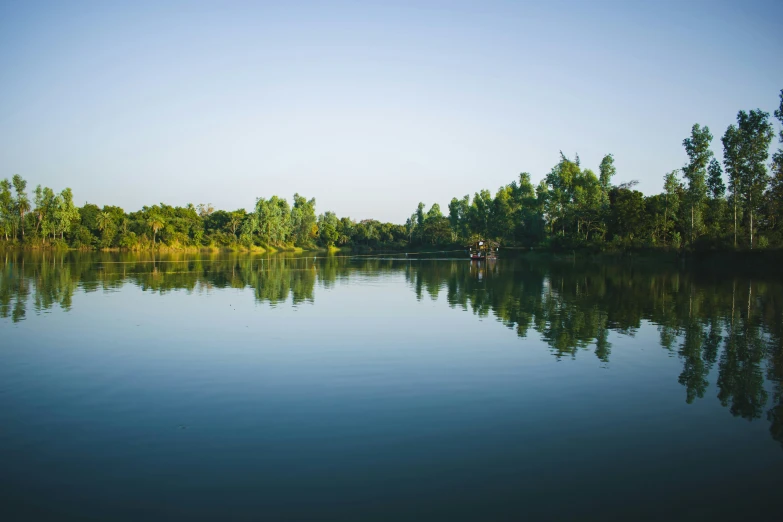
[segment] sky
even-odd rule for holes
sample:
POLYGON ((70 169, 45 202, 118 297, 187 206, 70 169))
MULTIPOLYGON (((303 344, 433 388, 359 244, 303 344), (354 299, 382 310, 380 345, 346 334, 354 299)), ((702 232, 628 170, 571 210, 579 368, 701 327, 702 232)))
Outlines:
POLYGON ((130 212, 160 202, 175 205, 209 203, 221 209, 252 208, 257 197, 302 195, 316 198, 318 211, 334 210, 338 215, 403 223, 421 201, 446 208, 451 198, 506 185, 528 171, 537 184, 557 162, 561 151, 596 171, 603 155, 613 153, 618 171, 614 183, 639 180, 637 188, 647 194, 660 192, 664 174, 686 163, 682 142, 695 122, 711 127, 715 154, 721 159, 720 137, 740 109, 775 111, 783 84, 783 1, 680 1, 404 2, 14 2, 0 1, 0 179, 19 173, 31 184, 73 189, 76 203, 115 204, 130 212))

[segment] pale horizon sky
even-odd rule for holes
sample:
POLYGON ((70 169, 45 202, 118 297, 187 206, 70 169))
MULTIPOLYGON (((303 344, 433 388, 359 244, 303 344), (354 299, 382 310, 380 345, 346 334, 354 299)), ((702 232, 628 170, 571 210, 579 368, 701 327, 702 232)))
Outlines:
POLYGON ((451 198, 510 183, 526 170, 537 184, 558 161, 560 150, 596 171, 603 154, 614 153, 618 173, 614 183, 637 179, 645 195, 660 192, 664 173, 681 167, 687 159, 681 144, 695 122, 711 127, 714 153, 721 159, 720 137, 740 109, 775 110, 782 85, 783 3, 776 1, 657 1, 549 2, 341 2, 337 3, 183 2, 14 2, 0 3, 0 180, 20 173, 31 186, 72 187, 77 203, 116 204, 129 211, 161 202, 174 205, 209 203, 220 209, 252 208, 257 197, 302 195, 316 198, 318 212, 402 223, 420 201, 445 208, 451 198))

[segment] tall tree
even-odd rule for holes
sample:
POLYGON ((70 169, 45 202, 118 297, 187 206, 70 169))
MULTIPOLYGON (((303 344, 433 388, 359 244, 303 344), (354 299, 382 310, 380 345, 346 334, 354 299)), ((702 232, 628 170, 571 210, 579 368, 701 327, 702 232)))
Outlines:
POLYGON ((294 196, 294 204, 291 213, 291 226, 293 239, 295 243, 304 244, 314 238, 317 230, 316 226, 317 220, 315 212, 315 198, 308 200, 297 193, 294 196))
POLYGON ((733 124, 728 127, 721 140, 724 148, 724 165, 729 180, 728 187, 731 194, 731 204, 733 208, 733 226, 734 246, 736 249, 737 243, 737 227, 738 213, 742 192, 742 183, 744 167, 744 146, 741 133, 737 126, 733 124))
POLYGON ((257 220, 259 233, 264 239, 267 245, 284 243, 288 238, 291 231, 291 214, 289 206, 286 200, 277 196, 272 196, 268 201, 261 198, 257 201, 255 212, 257 220))
POLYGON ((412 243, 413 239, 413 234, 417 226, 417 214, 413 213, 406 221, 406 229, 408 236, 409 243, 412 243))
POLYGON ((569 160, 561 151, 561 160, 550 172, 546 177, 546 183, 549 187, 547 202, 552 228, 557 223, 562 235, 565 236, 566 226, 569 217, 573 210, 572 205, 576 181, 582 173, 577 162, 569 160))
POLYGON ((459 240, 466 240, 470 234, 470 199, 469 194, 460 199, 454 198, 453 197, 449 205, 449 221, 455 238, 459 240))
POLYGON ((250 245, 253 243, 253 238, 259 228, 258 216, 257 212, 250 212, 242 224, 240 236, 240 240, 243 244, 250 245))
POLYGON ((34 204, 35 206, 33 211, 35 215, 36 219, 35 233, 37 234, 38 232, 44 216, 44 210, 45 203, 43 190, 40 184, 36 186, 34 194, 34 204))
POLYGON ((708 175, 707 184, 709 197, 707 219, 707 225, 711 233, 715 237, 722 237, 721 229, 725 202, 723 198, 725 194, 725 185, 722 177, 723 173, 720 163, 717 159, 712 158, 708 167, 708 175))
POLYGON ((237 231, 245 218, 245 210, 236 210, 238 211, 231 212, 228 220, 227 227, 231 232, 236 240, 237 235, 237 231))
POLYGON ((318 219, 318 232, 320 241, 324 246, 331 247, 338 241, 339 237, 338 230, 339 224, 339 220, 334 212, 327 211, 326 213, 320 215, 318 219))
POLYGON ((423 226, 426 216, 424 210, 426 205, 422 202, 420 202, 417 207, 416 214, 416 223, 419 227, 423 226))
POLYGON ((19 227, 21 231, 21 236, 23 241, 25 235, 24 224, 24 216, 30 209, 30 202, 26 192, 27 182, 19 174, 15 174, 12 179, 12 181, 16 194, 16 199, 15 201, 16 209, 19 215, 19 227))
POLYGON ((427 213, 426 215, 426 219, 438 219, 443 217, 440 207, 438 203, 433 203, 433 204, 430 209, 427 213))
POLYGON ((573 203, 574 211, 577 223, 577 236, 581 239, 588 240, 591 230, 596 229, 596 224, 601 217, 602 206, 603 202, 603 188, 599 179, 591 169, 584 169, 578 176, 574 183, 573 198, 573 203))
POLYGON ((683 140, 683 145, 689 158, 689 162, 683 169, 683 175, 688 180, 687 197, 690 210, 690 225, 689 230, 690 244, 692 245, 701 227, 702 207, 706 198, 707 186, 705 182, 707 166, 712 155, 710 148, 712 136, 707 126, 702 127, 698 124, 693 124, 691 136, 683 140))
POLYGON ((8 237, 12 230, 14 218, 14 211, 13 198, 11 190, 12 186, 8 179, 3 179, 0 183, 0 230, 5 236, 5 240, 8 241, 8 237))
POLYGON ((669 231, 672 227, 669 222, 670 216, 676 216, 679 210, 680 202, 679 194, 681 189, 681 184, 677 176, 676 170, 669 173, 664 176, 664 198, 665 202, 664 219, 664 245, 666 245, 666 238, 669 231))
POLYGON ((96 218, 96 222, 98 229, 102 231, 106 231, 110 227, 111 227, 113 223, 112 217, 107 211, 103 211, 98 214, 96 218))
POLYGON ((516 214, 515 207, 515 201, 513 198, 513 193, 516 188, 516 182, 501 188, 496 193, 491 210, 490 225, 490 235, 496 238, 504 237, 509 238, 513 234, 516 214))
POLYGON ((722 199, 725 193, 726 188, 722 178, 723 173, 719 162, 714 158, 711 159, 708 169, 708 174, 707 185, 711 199, 722 199))
POLYGON ((749 215, 749 222, 750 248, 753 249, 754 225, 754 217, 762 205, 762 195, 769 182, 766 165, 769 155, 769 147, 774 135, 773 128, 769 120, 769 113, 756 109, 749 112, 739 111, 737 118, 737 126, 740 134, 742 158, 741 182, 745 207, 749 215))
POLYGON ((67 230, 69 230, 72 224, 79 219, 79 214, 78 209, 75 205, 73 199, 73 194, 71 188, 66 188, 60 192, 59 196, 61 199, 61 206, 59 210, 59 224, 61 240, 64 240, 64 235, 67 230))
MULTIPOLYGON (((779 240, 783 240, 783 146, 774 153, 771 167, 772 171, 770 182, 768 202, 769 202, 773 229, 777 231, 779 240)), ((778 108, 774 113, 775 117, 781 122, 781 130, 779 136, 779 143, 783 144, 783 88, 780 92, 780 103, 778 108)))
POLYGON ((452 239, 459 237, 460 215, 460 204, 459 200, 455 197, 453 197, 448 205, 449 213, 448 217, 450 226, 452 231, 452 239))
POLYGON ((155 244, 156 240, 157 233, 165 226, 165 222, 162 217, 157 214, 151 214, 147 220, 147 224, 153 233, 153 244, 155 244))
POLYGON ((519 180, 514 195, 517 211, 515 236, 517 240, 521 240, 524 244, 531 245, 540 241, 543 237, 543 221, 542 217, 543 210, 538 204, 535 188, 532 184, 530 174, 526 172, 520 173, 519 180))
POLYGON ((604 202, 608 201, 608 196, 611 185, 611 180, 616 173, 616 168, 614 164, 614 159, 612 154, 608 154, 603 157, 599 167, 599 180, 604 202))
POLYGON ((480 236, 486 239, 489 239, 493 199, 489 190, 482 190, 474 195, 473 201, 469 211, 470 217, 471 229, 472 233, 480 236))
POLYGON ((748 219, 749 245, 753 249, 754 217, 762 206, 762 195, 769 182, 766 165, 769 155, 769 146, 774 135, 772 126, 769 120, 769 114, 757 108, 748 112, 739 111, 736 125, 730 125, 723 137, 724 153, 724 163, 729 174, 729 187, 732 192, 735 217, 735 245, 736 247, 737 208, 741 201, 748 219))

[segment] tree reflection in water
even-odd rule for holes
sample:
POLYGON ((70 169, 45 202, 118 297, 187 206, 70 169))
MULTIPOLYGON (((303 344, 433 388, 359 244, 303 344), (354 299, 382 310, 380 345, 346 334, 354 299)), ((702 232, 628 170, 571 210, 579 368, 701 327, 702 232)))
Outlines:
POLYGON ((161 294, 174 290, 204 292, 225 288, 251 288, 257 300, 274 306, 315 301, 315 286, 327 290, 339 281, 396 274, 402 275, 419 299, 436 299, 444 292, 449 306, 469 311, 480 318, 492 317, 524 338, 534 332, 546 342, 555 357, 577 357, 578 353, 592 350, 603 364, 612 359, 611 331, 632 337, 645 321, 658 327, 661 347, 677 354, 683 365, 677 381, 685 388, 685 401, 690 403, 706 394, 710 372, 717 364, 717 397, 732 415, 750 420, 767 416, 772 437, 783 444, 783 282, 779 279, 721 277, 704 270, 681 271, 671 266, 633 262, 580 263, 530 259, 502 260, 478 263, 460 259, 407 261, 400 259, 247 255, 241 254, 153 255, 65 252, 0 253, 0 317, 15 322, 24 320, 28 313, 39 313, 56 307, 70 311, 74 292, 114 291, 127 284, 161 294))

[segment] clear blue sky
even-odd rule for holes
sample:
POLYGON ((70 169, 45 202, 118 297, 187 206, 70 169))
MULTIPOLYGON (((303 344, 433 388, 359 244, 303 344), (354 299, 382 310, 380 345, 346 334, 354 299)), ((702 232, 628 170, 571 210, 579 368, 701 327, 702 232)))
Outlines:
POLYGON ((537 183, 557 161, 561 149, 568 155, 578 152, 584 166, 596 170, 603 153, 614 153, 618 172, 616 182, 638 179, 645 194, 660 191, 662 175, 686 162, 681 143, 696 121, 712 128, 715 152, 720 155, 720 137, 739 109, 775 110, 783 80, 783 1, 585 1, 538 2, 409 3, 391 2, 295 3, 165 2, 2 2, 0 10, 0 178, 20 173, 31 183, 74 190, 77 203, 117 204, 130 211, 162 201, 179 205, 211 202, 216 208, 251 208, 257 196, 302 194, 317 199, 318 211, 333 210, 340 215, 403 222, 419 201, 446 205, 452 197, 505 185, 527 170, 537 183))

